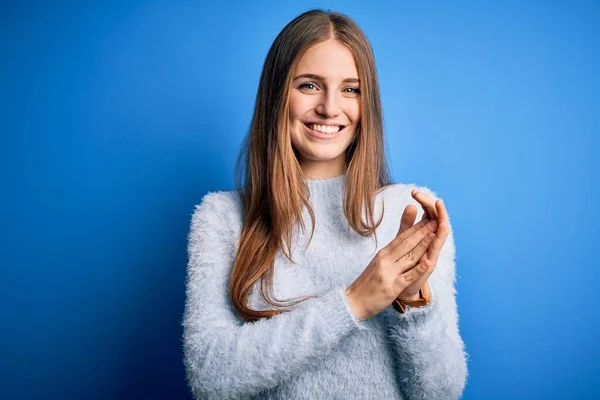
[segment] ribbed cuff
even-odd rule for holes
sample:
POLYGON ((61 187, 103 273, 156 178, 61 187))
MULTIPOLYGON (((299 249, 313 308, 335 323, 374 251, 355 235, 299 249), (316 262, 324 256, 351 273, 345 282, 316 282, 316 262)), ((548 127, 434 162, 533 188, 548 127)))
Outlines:
POLYGON ((345 291, 345 287, 337 287, 321 296, 321 300, 323 303, 323 316, 328 322, 330 324, 337 329, 348 329, 350 330, 358 328, 360 330, 369 330, 365 323, 354 316, 346 299, 345 291))
POLYGON ((391 311, 389 314, 392 318, 395 318, 395 325, 402 327, 410 327, 408 326, 417 327, 423 325, 427 322, 438 307, 438 298, 436 290, 429 281, 429 289, 431 297, 431 302, 425 306, 415 307, 405 306, 406 310, 405 313, 398 312, 390 305, 391 311))

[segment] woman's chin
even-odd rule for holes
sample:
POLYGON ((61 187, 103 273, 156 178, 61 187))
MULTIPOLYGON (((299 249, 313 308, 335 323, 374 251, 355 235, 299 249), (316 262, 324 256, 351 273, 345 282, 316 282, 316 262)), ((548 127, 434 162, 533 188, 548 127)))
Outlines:
POLYGON ((325 162, 337 160, 339 157, 344 155, 344 149, 331 149, 315 148, 311 145, 310 147, 302 150, 300 152, 305 160, 308 160, 318 162, 325 162))

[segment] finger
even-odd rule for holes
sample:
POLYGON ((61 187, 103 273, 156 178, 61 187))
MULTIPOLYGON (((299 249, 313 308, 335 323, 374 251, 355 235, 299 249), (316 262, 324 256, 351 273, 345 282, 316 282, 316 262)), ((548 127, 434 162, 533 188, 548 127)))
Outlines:
POLYGON ((435 237, 431 244, 427 253, 427 258, 434 266, 437 262, 441 251, 449 233, 449 227, 448 216, 444 205, 442 200, 437 200, 435 204, 440 218, 438 229, 435 237))
MULTIPOLYGON (((423 220, 418 223, 402 231, 399 230, 396 236, 386 247, 392 248, 396 246, 401 242, 409 237, 427 225, 431 221, 427 220, 423 220)), ((437 220, 436 222, 436 229, 437 227, 437 220)))
POLYGON ((434 203, 434 199, 430 196, 423 192, 413 189, 413 196, 421 205, 424 211, 429 217, 431 219, 436 219, 438 218, 434 203))
POLYGON ((429 232, 415 247, 397 260, 396 263, 400 264, 398 271, 398 273, 402 273, 411 268, 421 261, 421 259, 427 252, 430 247, 430 245, 436 236, 434 232, 429 232))
POLYGON ((394 279, 393 283, 395 291, 399 293, 403 291, 408 287, 413 284, 426 274, 429 268, 427 263, 420 263, 415 266, 402 273, 398 274, 394 279))
POLYGON ((398 233, 400 233, 412 226, 414 225, 417 213, 417 208, 413 205, 408 205, 404 210, 401 220, 400 228, 399 229, 398 233))
POLYGON ((420 263, 424 260, 430 260, 433 265, 436 264, 446 239, 449 233, 449 221, 447 211, 442 199, 438 199, 435 203, 438 214, 438 221, 439 223, 437 232, 436 230, 436 235, 426 254, 421 257, 420 263))
POLYGON ((424 211, 432 218, 429 219, 437 219, 438 217, 434 199, 430 196, 423 192, 413 189, 411 193, 414 199, 420 203, 424 211))
POLYGON ((415 231, 414 228, 419 226, 422 222, 410 228, 397 237, 387 246, 387 254, 389 254, 389 259, 393 262, 395 262, 412 250, 430 233, 435 232, 437 228, 437 221, 434 220, 429 222, 415 231), (412 230, 413 234, 409 234, 412 230))
POLYGON ((422 214, 421 218, 419 222, 425 220, 432 220, 431 215, 430 217, 428 210, 427 212, 426 208, 422 214))
MULTIPOLYGON (((432 274, 435 268, 431 266, 427 260, 425 266, 426 270, 421 276, 410 285, 407 286, 402 293, 400 293, 397 297, 399 300, 401 294, 413 293, 418 293, 420 288, 421 288, 427 283, 429 278, 432 274), (406 291, 411 290, 408 292, 406 291)), ((418 268, 423 262, 421 260, 414 268, 418 268)))
POLYGON ((437 219, 439 224, 440 223, 444 223, 449 226, 449 220, 446 208, 444 203, 442 199, 439 199, 435 201, 435 205, 438 217, 437 219))

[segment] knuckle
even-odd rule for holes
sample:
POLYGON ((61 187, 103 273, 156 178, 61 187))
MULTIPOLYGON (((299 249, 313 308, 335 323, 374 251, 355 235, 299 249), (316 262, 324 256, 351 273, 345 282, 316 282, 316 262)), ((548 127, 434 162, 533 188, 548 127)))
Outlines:
POLYGON ((385 278, 383 272, 381 271, 377 271, 373 277, 375 282, 379 285, 380 285, 385 282, 385 278))
POLYGON ((382 254, 378 254, 376 257, 376 261, 377 265, 381 266, 386 265, 391 254, 391 251, 387 250, 386 252, 382 254))
POLYGON ((403 238, 399 241, 398 246, 402 248, 403 248, 407 246, 408 244, 408 240, 407 238, 403 238))
POLYGON ((402 258, 403 260, 408 261, 414 261, 415 257, 414 251, 409 251, 409 252, 405 254, 402 258))
POLYGON ((381 249, 376 255, 374 259, 378 261, 380 261, 388 256, 389 252, 389 250, 386 246, 386 248, 381 249))

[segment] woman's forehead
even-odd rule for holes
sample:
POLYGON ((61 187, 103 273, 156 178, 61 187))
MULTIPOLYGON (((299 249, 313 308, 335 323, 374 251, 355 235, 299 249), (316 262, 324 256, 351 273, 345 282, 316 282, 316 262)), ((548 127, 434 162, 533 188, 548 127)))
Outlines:
POLYGON ((358 80, 358 73, 354 56, 348 47, 336 40, 329 40, 312 45, 301 57, 295 70, 294 79, 299 76, 309 74, 314 79, 343 82, 352 79, 358 80))

